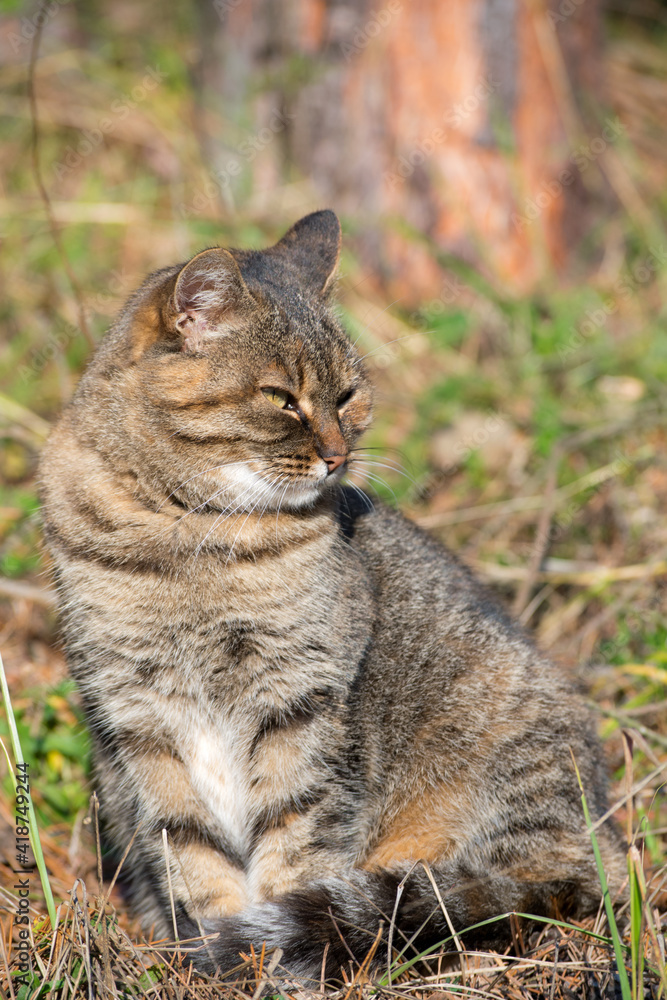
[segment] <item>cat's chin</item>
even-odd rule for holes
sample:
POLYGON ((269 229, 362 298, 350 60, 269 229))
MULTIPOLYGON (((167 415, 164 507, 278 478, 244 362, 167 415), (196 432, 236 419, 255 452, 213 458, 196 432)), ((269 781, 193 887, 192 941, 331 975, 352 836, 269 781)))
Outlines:
POLYGON ((274 493, 265 508, 267 512, 271 511, 286 510, 294 511, 312 508, 324 497, 337 488, 344 474, 343 468, 323 477, 295 479, 281 487, 278 491, 274 493))
MULTIPOLYGON (((238 467, 228 471, 224 490, 218 487, 212 499, 217 500, 216 507, 223 513, 274 513, 280 510, 297 510, 311 507, 341 481, 343 471, 320 477, 294 479, 288 483, 283 480, 273 481, 259 471, 239 463, 238 467)), ((203 506, 200 500, 195 510, 203 506)))
POLYGON ((346 466, 342 466, 334 472, 316 480, 296 481, 292 482, 280 498, 280 509, 297 510, 311 508, 326 495, 330 496, 340 485, 346 471, 346 466))
POLYGON ((308 483, 306 482, 295 482, 289 486, 280 499, 280 509, 295 510, 310 508, 316 504, 329 489, 329 483, 326 481, 308 483))

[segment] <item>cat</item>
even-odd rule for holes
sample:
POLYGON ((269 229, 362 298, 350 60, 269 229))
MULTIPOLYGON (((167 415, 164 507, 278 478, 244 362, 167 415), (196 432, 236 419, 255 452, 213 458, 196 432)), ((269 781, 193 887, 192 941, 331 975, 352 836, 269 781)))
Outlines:
MULTIPOLYGON (((381 959, 391 947, 407 956, 508 911, 548 916, 585 914, 599 907, 601 892, 573 763, 578 766, 594 818, 607 810, 603 757, 589 713, 564 677, 451 553, 393 509, 341 483, 371 416, 372 391, 366 366, 331 310, 342 232, 333 211, 306 215, 274 247, 261 251, 214 248, 152 274, 130 299, 98 348, 47 446, 41 468, 45 537, 53 559, 69 670, 78 683, 94 749, 95 778, 107 840, 120 856, 135 837, 124 866, 134 908, 157 937, 195 939, 188 958, 205 973, 226 972, 253 946, 282 949, 282 966, 298 977, 336 976, 351 958, 360 963, 374 944, 381 959)), ((607 821, 596 832, 613 891, 623 884, 624 857, 617 829, 607 821)), ((464 944, 488 946, 503 940, 510 922, 506 918, 465 933, 464 944)))

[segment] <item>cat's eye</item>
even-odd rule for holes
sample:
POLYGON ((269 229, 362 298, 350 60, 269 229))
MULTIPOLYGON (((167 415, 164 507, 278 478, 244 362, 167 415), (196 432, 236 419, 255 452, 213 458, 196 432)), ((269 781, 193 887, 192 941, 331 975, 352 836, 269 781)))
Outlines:
POLYGON ((284 409, 290 407, 291 401, 291 397, 289 393, 281 389, 273 387, 268 387, 261 390, 267 399, 279 408, 284 409))
POLYGON ((337 408, 340 409, 350 400, 354 393, 354 387, 352 387, 338 399, 337 404, 337 408))

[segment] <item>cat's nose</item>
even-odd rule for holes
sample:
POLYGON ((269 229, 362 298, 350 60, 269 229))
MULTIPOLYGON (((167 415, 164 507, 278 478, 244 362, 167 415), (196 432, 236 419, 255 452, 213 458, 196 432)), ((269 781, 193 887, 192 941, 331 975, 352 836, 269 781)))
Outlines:
POLYGON ((326 462, 328 469, 328 474, 332 473, 342 465, 345 463, 347 455, 333 455, 331 456, 323 456, 323 460, 326 462))

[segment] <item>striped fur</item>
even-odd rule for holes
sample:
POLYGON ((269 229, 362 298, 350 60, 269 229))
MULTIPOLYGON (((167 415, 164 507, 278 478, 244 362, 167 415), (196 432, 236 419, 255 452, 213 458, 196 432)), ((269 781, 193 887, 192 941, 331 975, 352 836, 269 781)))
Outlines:
MULTIPOLYGON (((398 514, 340 485, 347 462, 370 417, 372 391, 362 362, 327 305, 341 241, 334 214, 322 211, 300 221, 279 244, 263 252, 213 250, 151 276, 129 302, 96 353, 45 451, 42 467, 44 523, 55 567, 69 666, 79 685, 94 744, 96 776, 108 841, 119 855, 137 832, 125 869, 137 910, 159 937, 171 935, 171 918, 162 830, 167 830, 170 871, 181 937, 205 931, 215 935, 192 959, 208 972, 233 966, 250 944, 283 948, 283 965, 299 976, 318 976, 325 947, 331 976, 352 956, 362 960, 383 922, 386 934, 396 908, 396 946, 422 947, 448 936, 443 904, 458 931, 508 910, 579 914, 597 907, 600 893, 569 751, 573 751, 596 816, 606 809, 602 756, 587 712, 566 681, 449 552, 398 514)), ((612 887, 622 882, 623 860, 615 831, 607 824, 598 832, 612 887)), ((470 942, 494 942, 507 922, 471 933, 470 942)))

